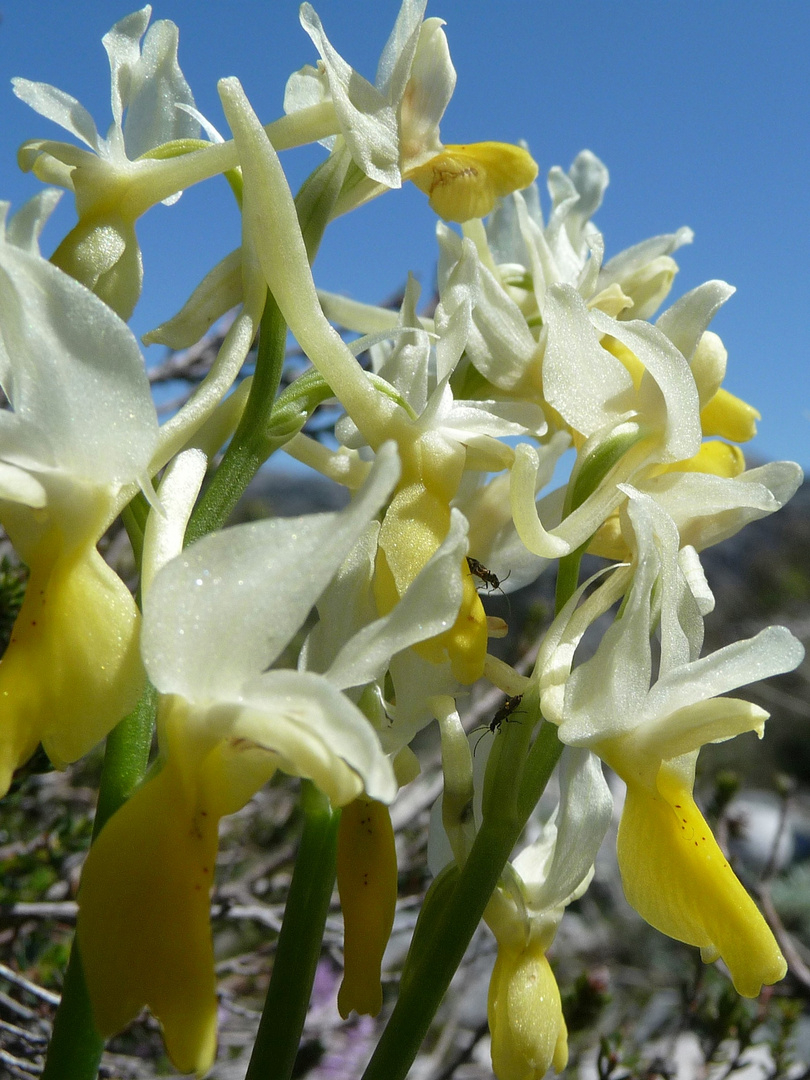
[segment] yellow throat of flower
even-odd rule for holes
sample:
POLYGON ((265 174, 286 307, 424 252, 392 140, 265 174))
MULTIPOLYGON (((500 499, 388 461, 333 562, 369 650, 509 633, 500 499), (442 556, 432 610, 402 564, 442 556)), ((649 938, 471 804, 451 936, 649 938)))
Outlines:
MULTIPOLYGON (((390 612, 446 536, 450 526, 449 500, 441 494, 434 494, 420 480, 399 489, 386 514, 381 530, 374 578, 375 598, 381 615, 390 612)), ((487 625, 484 610, 465 558, 461 566, 463 594, 460 609, 453 625, 441 634, 413 647, 424 659, 437 664, 450 660, 454 677, 464 684, 471 684, 482 676, 487 647, 487 625)))
POLYGON ((423 164, 406 171, 403 175, 428 195, 432 209, 444 219, 461 223, 473 218, 481 218, 490 213, 497 199, 529 186, 537 176, 538 168, 530 154, 521 147, 498 142, 483 142, 463 145, 448 145, 438 154, 423 164))

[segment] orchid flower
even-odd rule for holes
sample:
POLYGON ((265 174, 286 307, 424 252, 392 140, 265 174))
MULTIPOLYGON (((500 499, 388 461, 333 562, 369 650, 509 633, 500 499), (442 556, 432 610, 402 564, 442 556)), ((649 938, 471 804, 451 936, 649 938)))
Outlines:
MULTIPOLYGON (((326 676, 272 667, 391 490, 399 469, 392 449, 381 453, 365 487, 347 509, 339 513, 269 521, 233 528, 205 538, 160 568, 145 596, 142 647, 146 671, 161 695, 158 721, 160 756, 151 776, 105 827, 91 851, 82 879, 79 927, 83 961, 99 1030, 108 1034, 123 1027, 147 1003, 162 1022, 169 1054, 182 1071, 205 1072, 213 1059, 216 1037, 216 1004, 208 911, 219 818, 240 808, 277 769, 311 779, 340 807, 362 792, 388 803, 397 791, 392 768, 364 714, 326 676)), ((154 547, 162 561, 171 552, 171 542, 154 547)), ((169 524, 176 512, 161 488, 169 524)), ((176 500, 191 508, 183 486, 176 500)), ((202 470, 188 482, 200 486, 202 470)), ((175 544, 185 529, 174 529, 175 544)))
MULTIPOLYGON (((174 203, 186 187, 234 168, 237 164, 233 143, 200 141, 201 122, 210 136, 217 137, 213 128, 196 110, 192 93, 177 62, 178 28, 171 20, 159 20, 147 30, 152 8, 148 5, 117 22, 102 40, 110 61, 113 122, 105 138, 100 136, 88 111, 72 96, 52 86, 18 77, 12 81, 16 95, 41 115, 61 126, 88 148, 49 139, 28 140, 19 151, 19 164, 26 171, 33 170, 39 179, 74 192, 79 222, 54 252, 53 261, 101 297, 123 318, 128 320, 139 298, 142 280, 142 258, 135 232, 135 221, 157 202, 174 203)), ((294 118, 283 117, 268 126, 278 149, 300 145, 339 131, 334 106, 329 103, 299 110, 294 118)))
POLYGON ((110 61, 113 122, 105 139, 100 136, 89 113, 71 96, 46 84, 19 78, 13 80, 15 94, 43 116, 66 129, 90 149, 50 140, 31 140, 20 151, 21 167, 34 170, 39 178, 74 191, 79 221, 53 254, 54 263, 100 296, 124 319, 129 319, 140 294, 143 274, 141 253, 135 234, 135 221, 151 204, 180 197, 177 191, 163 191, 148 179, 156 163, 141 159, 161 145, 175 140, 198 139, 201 126, 188 109, 194 109, 194 99, 177 61, 178 30, 174 22, 159 20, 146 32, 152 9, 149 5, 116 23, 102 40, 110 61))
POLYGON ((562 1013, 560 993, 546 955, 567 906, 584 894, 593 876, 593 864, 611 819, 612 799, 597 758, 588 751, 566 751, 561 763, 559 806, 533 843, 526 846, 509 864, 484 916, 498 943, 498 953, 489 988, 488 1007, 493 1069, 498 1080, 542 1080, 551 1066, 558 1074, 566 1067, 568 1054, 566 1025, 562 1013))
POLYGON ((352 178, 334 211, 338 215, 390 188, 399 188, 403 180, 410 180, 429 196, 432 208, 446 220, 460 221, 483 217, 491 211, 497 199, 533 182, 538 168, 525 149, 497 142, 444 146, 439 139, 439 123, 453 93, 456 77, 440 18, 423 19, 426 0, 403 0, 397 20, 380 59, 375 84, 369 83, 338 54, 329 41, 317 15, 308 2, 301 5, 300 20, 322 57, 317 68, 308 65, 290 77, 285 95, 285 111, 290 114, 330 100, 338 116, 342 138, 361 175, 352 178))
MULTIPOLYGON (((588 748, 601 757, 628 785, 618 838, 618 858, 627 899, 650 924, 670 936, 699 947, 706 963, 722 957, 740 994, 752 997, 784 976, 786 963, 764 919, 735 876, 693 799, 695 768, 700 747, 753 729, 761 738, 768 713, 749 702, 720 695, 750 681, 791 670, 803 659, 802 645, 783 627, 770 627, 751 637, 698 660, 703 630, 699 599, 692 591, 679 556, 679 535, 673 520, 649 497, 627 486, 627 512, 634 538, 632 582, 620 615, 603 638, 594 656, 573 671, 566 683, 559 670, 543 691, 543 713, 559 724, 559 738, 568 745, 588 748), (657 677, 654 682, 650 636, 656 622, 660 625, 661 645, 657 677)), ((569 666, 574 642, 565 646, 569 666)))
POLYGON ((11 217, 0 239, 0 378, 10 406, 0 414, 0 520, 30 573, 25 599, 0 666, 0 687, 5 713, 0 751, 0 793, 7 790, 13 770, 29 759, 40 741, 57 767, 81 757, 135 705, 144 679, 138 649, 139 615, 129 590, 100 556, 95 546, 122 506, 148 478, 147 467, 157 439, 157 421, 139 348, 132 333, 104 302, 40 255, 37 238, 59 194, 49 188, 11 217))

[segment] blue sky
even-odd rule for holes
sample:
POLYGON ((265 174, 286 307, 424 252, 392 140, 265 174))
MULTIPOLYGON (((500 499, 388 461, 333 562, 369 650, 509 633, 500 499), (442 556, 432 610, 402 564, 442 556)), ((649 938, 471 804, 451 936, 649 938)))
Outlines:
MULTIPOLYGON (((595 221, 605 235, 608 256, 651 235, 691 225, 696 242, 677 253, 681 269, 671 298, 709 278, 725 278, 739 290, 712 324, 730 351, 727 387, 760 408, 763 417, 752 450, 761 458, 792 458, 810 468, 810 369, 807 334, 808 286, 810 96, 806 64, 810 41, 810 5, 800 2, 597 0, 429 0, 428 14, 443 17, 459 82, 441 129, 445 142, 527 139, 544 177, 551 165, 567 165, 585 146, 600 156, 611 170, 611 184, 595 221)), ((108 67, 99 38, 115 21, 132 10, 126 2, 89 0, 80 4, 8 0, 0 6, 0 196, 17 206, 36 190, 38 182, 17 172, 14 151, 25 138, 62 136, 13 97, 7 80, 15 74, 51 83, 79 98, 104 132, 110 120, 108 67)), ((180 26, 180 61, 201 111, 226 133, 216 90, 217 78, 236 74, 265 123, 279 115, 287 75, 317 55, 299 24, 296 0, 245 0, 229 4, 207 0, 157 0, 152 18, 171 18, 180 26)), ((423 196, 408 184, 331 226, 315 267, 318 285, 376 303, 397 290, 412 269, 429 292, 435 268, 434 218, 423 196)), ((223 180, 188 191, 175 207, 152 210, 139 227, 146 265, 145 291, 132 323, 139 335, 174 312, 210 266, 238 243, 238 218, 223 180)), ((354 67, 372 80, 380 51, 398 10, 398 0, 314 0, 331 42, 354 67)), ((294 189, 316 163, 322 151, 311 147, 283 157, 294 189)), ((49 252, 73 222, 72 199, 67 195, 42 244, 49 252)))

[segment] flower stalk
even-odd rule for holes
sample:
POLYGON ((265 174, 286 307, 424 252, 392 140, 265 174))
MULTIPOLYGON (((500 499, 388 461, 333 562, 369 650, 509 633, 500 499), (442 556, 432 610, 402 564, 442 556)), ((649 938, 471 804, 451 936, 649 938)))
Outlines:
POLYGON ((272 973, 255 1043, 245 1080, 288 1080, 292 1075, 304 1025, 316 970, 321 955, 323 934, 335 882, 337 854, 337 838, 341 812, 332 810, 326 797, 309 781, 302 783, 300 802, 304 824, 281 929, 276 947, 272 973))

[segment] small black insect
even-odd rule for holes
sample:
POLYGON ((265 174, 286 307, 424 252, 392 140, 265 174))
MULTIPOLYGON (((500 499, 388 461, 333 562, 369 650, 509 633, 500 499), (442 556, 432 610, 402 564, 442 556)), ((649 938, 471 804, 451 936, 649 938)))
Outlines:
MULTIPOLYGON (((491 571, 479 561, 467 555, 467 563, 471 574, 481 580, 490 588, 494 590, 501 590, 501 581, 496 574, 491 571)), ((504 578, 504 581, 508 579, 509 574, 504 578)))
MULTIPOLYGON (((509 722, 510 715, 517 710, 522 700, 523 694, 518 694, 507 698, 503 705, 499 708, 490 721, 485 727, 494 734, 499 731, 503 722, 509 722)), ((482 733, 474 748, 474 754, 478 744, 484 736, 482 733)))
POLYGON ((512 571, 510 569, 505 578, 499 579, 497 575, 475 558, 467 556, 467 564, 471 575, 478 578, 490 589, 494 591, 500 591, 507 601, 508 608, 511 615, 511 605, 508 598, 501 587, 501 581, 507 581, 512 571))

